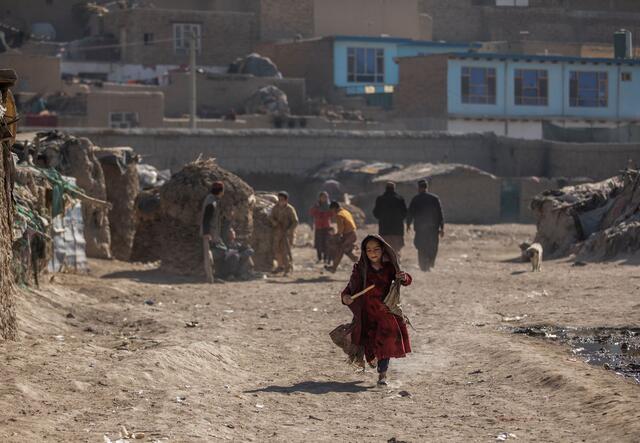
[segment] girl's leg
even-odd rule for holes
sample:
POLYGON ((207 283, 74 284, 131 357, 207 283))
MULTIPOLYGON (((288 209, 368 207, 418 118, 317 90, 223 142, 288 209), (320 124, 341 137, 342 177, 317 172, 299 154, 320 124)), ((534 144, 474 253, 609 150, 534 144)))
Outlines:
POLYGON ((390 360, 389 358, 386 359, 378 360, 378 364, 377 371, 379 375, 378 382, 379 385, 387 385, 386 376, 387 371, 389 366, 390 360))

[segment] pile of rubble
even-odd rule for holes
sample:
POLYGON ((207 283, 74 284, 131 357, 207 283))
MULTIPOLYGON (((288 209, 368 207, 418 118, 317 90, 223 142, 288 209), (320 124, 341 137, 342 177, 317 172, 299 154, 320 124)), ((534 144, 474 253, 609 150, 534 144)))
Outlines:
POLYGON ((214 159, 198 160, 188 164, 161 187, 143 192, 139 195, 136 203, 137 211, 137 224, 132 256, 133 261, 161 261, 163 268, 176 273, 186 275, 204 275, 202 244, 200 229, 203 202, 214 181, 222 181, 225 185, 225 192, 220 205, 223 217, 236 232, 240 242, 246 243, 250 241, 253 230, 253 218, 255 198, 253 189, 238 177, 217 165, 214 159))
POLYGON ((627 169, 617 176, 600 182, 562 188, 558 191, 547 191, 533 199, 532 208, 537 220, 537 230, 536 241, 543 245, 546 256, 555 257, 573 254, 584 260, 606 260, 637 253, 640 249, 640 170, 627 169))

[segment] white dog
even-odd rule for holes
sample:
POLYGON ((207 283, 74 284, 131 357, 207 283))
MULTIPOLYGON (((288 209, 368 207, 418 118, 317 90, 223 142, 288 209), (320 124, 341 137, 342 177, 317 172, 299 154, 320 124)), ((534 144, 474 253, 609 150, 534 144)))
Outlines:
POLYGON ((532 272, 541 272, 541 263, 543 260, 543 246, 539 243, 534 243, 532 244, 524 243, 520 245, 522 252, 523 259, 526 261, 530 261, 532 265, 532 272))

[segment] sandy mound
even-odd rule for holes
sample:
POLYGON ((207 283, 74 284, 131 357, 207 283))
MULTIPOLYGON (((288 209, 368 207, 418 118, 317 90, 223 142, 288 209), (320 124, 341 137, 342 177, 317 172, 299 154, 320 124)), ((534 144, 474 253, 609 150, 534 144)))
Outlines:
POLYGON ((202 204, 214 181, 222 181, 225 185, 225 193, 221 203, 222 215, 236 231, 240 241, 249 241, 253 228, 253 207, 255 203, 253 189, 238 177, 218 166, 213 159, 195 161, 187 165, 180 171, 172 176, 171 180, 161 187, 157 195, 145 193, 138 201, 138 227, 132 260, 161 260, 163 268, 180 274, 197 275, 203 274, 202 241, 200 235, 201 212, 202 204), (145 204, 149 205, 146 212, 141 209, 145 204), (159 207, 155 207, 156 200, 159 199, 159 207))
POLYGON ((560 256, 575 252, 583 259, 599 260, 610 259, 620 255, 635 254, 640 248, 640 214, 637 210, 640 206, 640 170, 625 170, 618 176, 600 182, 562 188, 561 190, 545 192, 533 199, 532 208, 537 220, 537 231, 536 240, 542 244, 547 256, 560 256))

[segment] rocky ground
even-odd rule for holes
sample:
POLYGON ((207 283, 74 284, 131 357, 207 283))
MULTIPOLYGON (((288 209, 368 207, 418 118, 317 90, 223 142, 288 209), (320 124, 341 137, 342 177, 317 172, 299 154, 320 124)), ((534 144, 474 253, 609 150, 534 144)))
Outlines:
POLYGON ((0 343, 0 436, 2 441, 101 442, 104 435, 115 442, 123 426, 146 441, 390 441, 490 441, 634 442, 640 434, 640 384, 605 369, 587 364, 566 345, 510 332, 510 328, 535 325, 637 327, 640 322, 640 269, 626 261, 572 267, 573 261, 544 262, 542 274, 529 273, 529 266, 514 259, 519 255, 518 242, 534 236, 532 226, 501 225, 497 226, 450 226, 434 273, 418 272, 414 248, 404 249, 404 264, 416 281, 404 293, 405 305, 417 331, 410 331, 415 352, 406 359, 392 361, 390 387, 376 388, 374 372, 360 373, 345 364, 343 355, 330 341, 328 332, 351 317, 337 297, 349 276, 347 264, 335 275, 322 274, 309 247, 294 250, 298 269, 292 277, 212 286, 158 272, 154 266, 94 260, 91 275, 59 275, 39 289, 23 289, 19 301, 20 341, 0 343))

